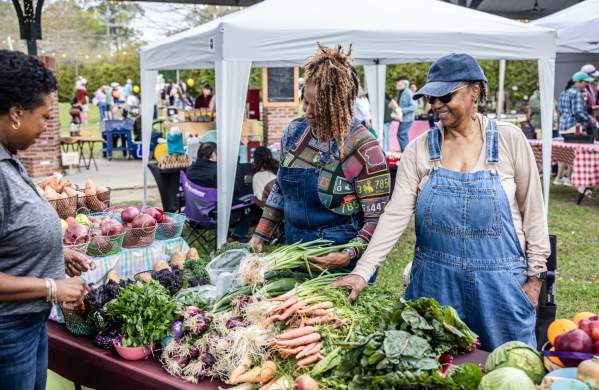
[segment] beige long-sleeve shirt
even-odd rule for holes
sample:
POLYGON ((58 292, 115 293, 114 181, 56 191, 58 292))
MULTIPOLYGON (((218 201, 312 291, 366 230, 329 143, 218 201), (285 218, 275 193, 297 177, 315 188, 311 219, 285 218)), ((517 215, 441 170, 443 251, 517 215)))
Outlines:
MULTIPOLYGON (((499 172, 502 186, 510 204, 513 221, 521 246, 526 250, 529 275, 546 271, 546 260, 550 253, 547 223, 544 210, 541 184, 533 152, 521 130, 510 123, 498 122, 499 136, 499 164, 493 167, 499 172)), ((418 197, 427 182, 430 170, 435 166, 440 166, 440 162, 430 162, 427 141, 427 133, 413 141, 404 153, 398 166, 395 187, 390 201, 387 205, 367 249, 352 272, 368 280, 383 262, 409 223, 415 212, 418 197)), ((484 144, 474 171, 489 169, 486 160, 486 132, 483 131, 484 144)), ((487 118, 483 118, 483 129, 487 127, 487 118)), ((443 136, 442 123, 438 124, 443 136)))

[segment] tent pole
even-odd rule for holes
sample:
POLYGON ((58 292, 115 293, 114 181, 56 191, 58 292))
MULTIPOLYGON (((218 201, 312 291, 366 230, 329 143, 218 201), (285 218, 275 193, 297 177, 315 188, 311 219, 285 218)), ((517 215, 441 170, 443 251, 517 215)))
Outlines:
POLYGON ((506 60, 499 60, 499 83, 498 88, 497 107, 496 112, 498 117, 504 112, 505 90, 505 80, 506 64, 506 60))

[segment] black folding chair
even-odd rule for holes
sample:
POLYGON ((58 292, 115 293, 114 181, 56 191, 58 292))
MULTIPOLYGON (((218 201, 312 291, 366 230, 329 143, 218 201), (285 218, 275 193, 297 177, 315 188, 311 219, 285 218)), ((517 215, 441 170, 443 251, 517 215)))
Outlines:
POLYGON ((549 236, 551 251, 550 255, 547 260, 547 276, 542 286, 537 309, 537 316, 535 330, 538 350, 541 350, 543 346, 547 341, 547 329, 552 322, 556 319, 556 313, 557 309, 556 298, 557 264, 557 238, 554 234, 549 236))

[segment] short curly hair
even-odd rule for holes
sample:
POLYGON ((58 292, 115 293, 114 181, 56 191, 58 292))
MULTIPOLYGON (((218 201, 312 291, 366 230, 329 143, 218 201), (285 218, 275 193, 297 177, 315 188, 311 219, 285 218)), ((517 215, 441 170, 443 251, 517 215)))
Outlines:
POLYGON ((45 65, 36 58, 17 51, 4 50, 0 50, 0 115, 4 115, 8 113, 11 107, 19 106, 26 110, 34 110, 43 104, 43 100, 45 96, 57 90, 57 81, 53 73, 45 67, 45 65))

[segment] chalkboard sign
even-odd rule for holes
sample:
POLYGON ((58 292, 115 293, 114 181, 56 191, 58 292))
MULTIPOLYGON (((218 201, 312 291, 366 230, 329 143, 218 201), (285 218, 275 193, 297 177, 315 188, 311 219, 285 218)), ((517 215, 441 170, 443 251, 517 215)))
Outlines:
POLYGON ((294 102, 295 96, 295 92, 294 67, 288 67, 286 68, 268 68, 267 74, 268 102, 294 102))

